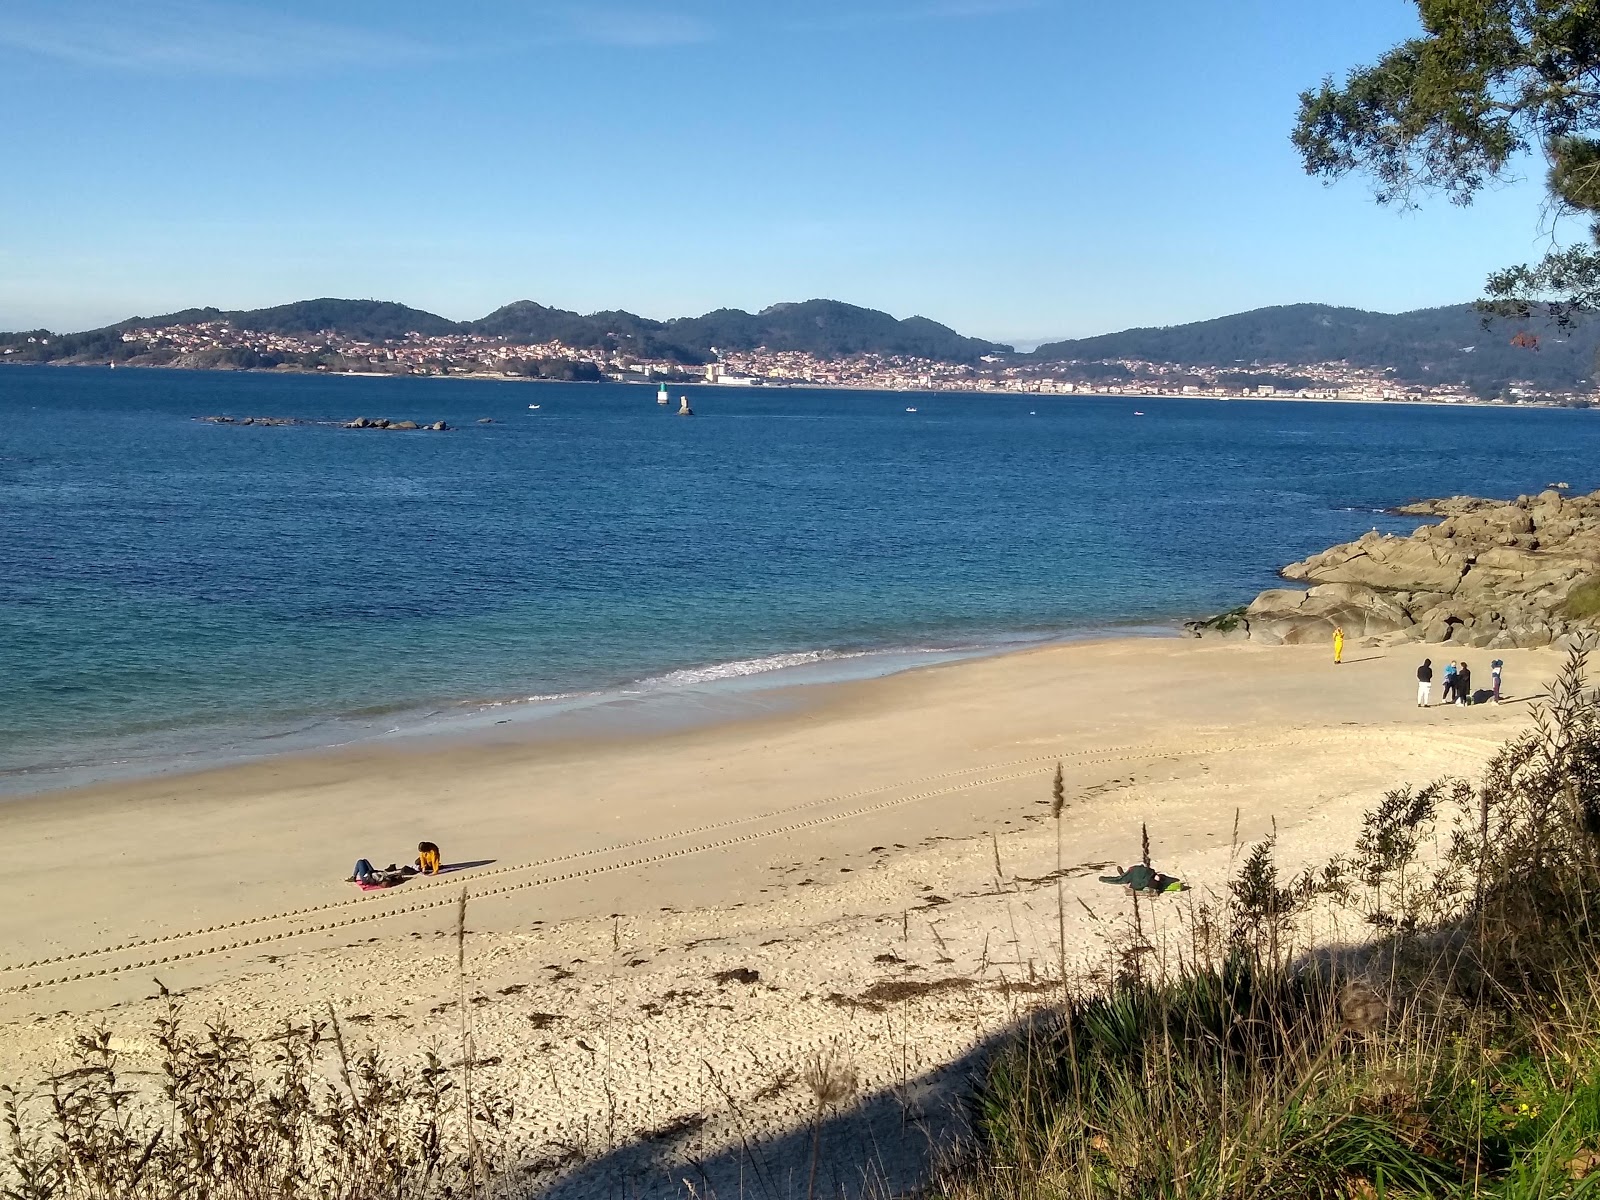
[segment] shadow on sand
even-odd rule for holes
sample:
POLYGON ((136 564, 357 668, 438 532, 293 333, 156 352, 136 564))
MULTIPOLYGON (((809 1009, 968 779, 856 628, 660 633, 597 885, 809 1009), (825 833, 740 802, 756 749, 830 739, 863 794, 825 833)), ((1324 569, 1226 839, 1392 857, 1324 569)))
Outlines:
MULTIPOLYGON (((507 1193, 523 1200, 805 1200, 814 1145, 812 1125, 801 1115, 785 1132, 758 1134, 751 1119, 707 1082, 708 1103, 701 1114, 725 1133, 714 1150, 694 1146, 697 1120, 679 1121, 661 1131, 637 1131, 633 1139, 584 1161, 556 1179, 537 1164, 524 1167, 522 1180, 507 1193)), ((969 1096, 991 1056, 1027 1025, 1025 1017, 988 1037, 957 1060, 896 1085, 859 1095, 853 1104, 830 1111, 821 1123, 815 1197, 834 1200, 906 1195, 926 1182, 935 1163, 962 1143, 969 1130, 969 1096)), ((803 1081, 791 1084, 797 1099, 812 1100, 803 1081)))
POLYGON ((439 875, 474 869, 495 864, 496 859, 486 859, 444 864, 440 866, 439 875))

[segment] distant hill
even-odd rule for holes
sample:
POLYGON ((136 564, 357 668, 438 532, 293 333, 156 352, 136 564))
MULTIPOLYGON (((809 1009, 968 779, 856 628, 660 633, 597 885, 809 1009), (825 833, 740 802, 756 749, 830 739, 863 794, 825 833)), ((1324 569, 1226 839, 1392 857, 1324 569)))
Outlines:
POLYGON ((989 353, 1010 352, 1012 347, 963 336, 941 324, 920 316, 899 320, 883 312, 825 299, 774 305, 754 315, 735 309, 720 309, 697 318, 681 319, 670 323, 671 335, 691 345, 749 351, 763 346, 773 351, 805 351, 824 356, 838 356, 869 352, 906 355, 949 361, 968 361, 989 353))
POLYGON ((1126 359, 1221 369, 1278 363, 1294 366, 1343 360, 1357 367, 1392 368, 1398 381, 1420 383, 1463 383, 1489 395, 1515 379, 1554 389, 1589 388, 1600 346, 1600 322, 1585 323, 1568 332, 1545 327, 1541 322, 1519 325, 1497 320, 1485 329, 1481 316, 1468 304, 1388 314, 1311 303, 1264 308, 1185 325, 1131 329, 1117 333, 1040 345, 1030 357, 1039 361, 1099 362, 1126 359), (1511 339, 1524 328, 1538 336, 1537 350, 1511 344, 1511 339))
POLYGON ((705 347, 694 345, 669 333, 669 324, 622 311, 608 311, 585 315, 524 300, 501 307, 480 320, 467 323, 466 328, 473 333, 533 343, 556 341, 575 349, 631 350, 642 357, 671 359, 691 365, 710 361, 705 347))
POLYGON ((233 311, 201 307, 153 317, 136 317, 102 329, 63 335, 40 330, 0 335, 0 345, 26 346, 29 360, 116 356, 124 331, 222 320, 240 329, 303 336, 325 331, 361 341, 397 341, 412 333, 425 335, 476 334, 527 343, 558 341, 572 348, 632 352, 644 358, 666 358, 690 365, 709 362, 712 348, 795 350, 830 357, 859 353, 905 354, 952 362, 972 361, 984 354, 1011 351, 1011 347, 963 336, 922 316, 899 320, 886 313, 826 299, 776 305, 755 314, 729 308, 693 318, 660 321, 619 310, 582 314, 523 300, 506 305, 478 320, 459 322, 393 302, 323 298, 257 310, 233 311), (48 334, 48 344, 36 339, 48 334))
MULTIPOLYGON (((1116 359, 1245 373, 1275 364, 1291 369, 1274 374, 1292 380, 1292 368, 1340 360, 1359 367, 1390 370, 1398 383, 1467 385, 1483 395, 1496 395, 1511 381, 1525 381, 1549 390, 1591 391, 1600 351, 1600 321, 1568 331, 1529 325, 1538 338, 1537 349, 1511 344, 1521 326, 1496 321, 1489 329, 1469 304, 1389 314, 1315 304, 1271 307, 1178 326, 1144 328, 1042 345, 1029 355, 1014 355, 1010 347, 966 336, 923 316, 898 319, 884 312, 825 299, 778 304, 754 313, 731 308, 664 322, 620 310, 582 314, 521 299, 476 320, 458 322, 394 302, 321 298, 256 310, 190 309, 158 316, 136 317, 102 329, 64 335, 41 330, 0 335, 0 347, 13 347, 12 361, 122 361, 137 349, 121 339, 125 331, 219 320, 241 329, 307 337, 324 331, 359 342, 401 341, 408 335, 472 334, 531 344, 558 341, 572 348, 671 360, 690 367, 712 360, 713 349, 795 351, 833 358, 862 353, 911 356, 966 364, 993 353, 1036 366, 1072 361, 1075 376, 1112 382, 1133 377, 1116 359)), ((233 365, 252 365, 249 353, 224 356, 233 365)))
POLYGON ((374 341, 397 340, 410 333, 432 336, 463 331, 462 325, 431 313, 393 302, 320 298, 263 309, 225 314, 227 319, 238 328, 287 334, 313 334, 323 330, 334 330, 349 337, 374 341))

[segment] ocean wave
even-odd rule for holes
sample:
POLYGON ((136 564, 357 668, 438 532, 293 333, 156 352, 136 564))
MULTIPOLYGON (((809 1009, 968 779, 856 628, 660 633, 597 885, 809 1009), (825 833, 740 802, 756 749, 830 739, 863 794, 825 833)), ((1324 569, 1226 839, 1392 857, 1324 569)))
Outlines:
POLYGON ((849 651, 824 649, 820 650, 783 653, 747 659, 734 660, 700 667, 680 669, 641 681, 640 689, 672 688, 750 676, 827 661, 838 661, 867 657, 872 651, 849 651))
MULTIPOLYGON (((559 692, 524 696, 494 697, 476 697, 453 701, 451 707, 457 709, 485 709, 532 703, 552 702, 577 698, 593 694, 586 692, 559 692)), ((443 715, 449 710, 441 709, 427 714, 427 716, 443 715)))

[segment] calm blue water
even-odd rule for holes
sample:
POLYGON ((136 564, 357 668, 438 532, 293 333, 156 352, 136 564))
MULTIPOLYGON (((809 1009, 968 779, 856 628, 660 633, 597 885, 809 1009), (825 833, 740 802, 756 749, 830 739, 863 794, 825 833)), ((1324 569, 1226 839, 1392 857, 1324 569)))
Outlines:
POLYGON ((595 691, 649 679, 656 688, 773 665, 717 666, 803 653, 962 646, 1202 615, 1248 599, 1285 562, 1373 527, 1409 527, 1372 511, 1413 497, 1467 491, 1515 494, 1560 478, 1590 489, 1600 452, 1600 413, 1164 400, 969 397, 687 388, 699 416, 679 420, 644 388, 83 369, 0 368, 0 787, 39 786, 64 768, 299 736, 324 741, 473 701, 595 691), (211 426, 193 419, 212 412, 335 421, 361 415, 451 421, 450 434, 211 426))

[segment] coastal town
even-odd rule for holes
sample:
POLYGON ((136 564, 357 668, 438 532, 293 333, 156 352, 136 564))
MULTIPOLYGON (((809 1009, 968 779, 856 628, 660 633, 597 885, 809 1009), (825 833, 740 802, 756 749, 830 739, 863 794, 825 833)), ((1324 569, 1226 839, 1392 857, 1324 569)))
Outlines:
MULTIPOLYGON (((830 357, 794 350, 713 350, 704 364, 639 356, 624 348, 570 346, 560 341, 528 342, 478 333, 408 334, 396 339, 363 340, 335 330, 298 334, 242 328, 224 319, 126 329, 121 334, 126 365, 400 375, 657 383, 702 383, 733 387, 802 387, 905 391, 1421 402, 1457 404, 1489 403, 1588 408, 1595 393, 1552 390, 1515 380, 1494 397, 1482 396, 1460 383, 1421 384, 1397 379, 1393 368, 1376 369, 1338 361, 1312 364, 1252 361, 1221 368, 1135 359, 1053 360, 1020 353, 982 355, 969 363, 869 352, 830 357)), ((42 334, 0 349, 0 362, 50 338, 42 334)))

